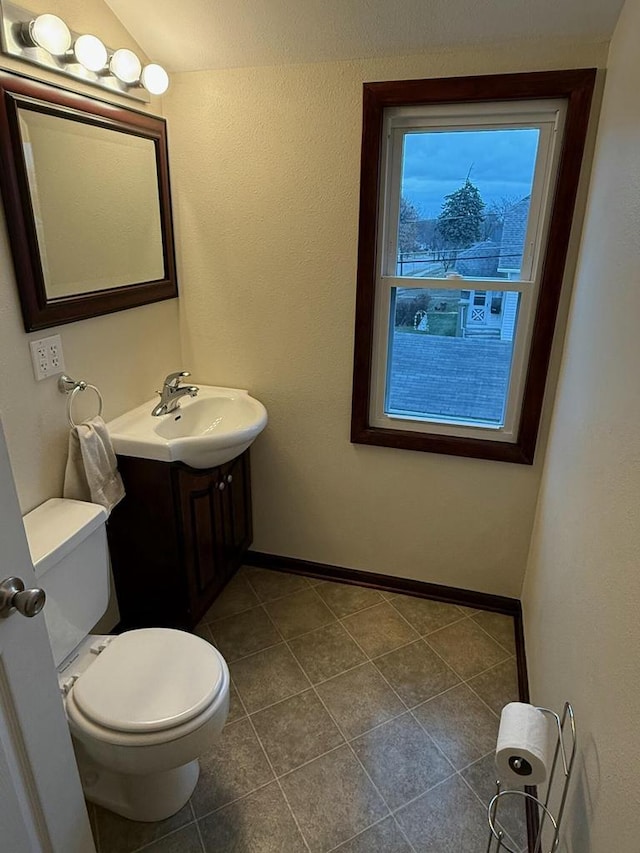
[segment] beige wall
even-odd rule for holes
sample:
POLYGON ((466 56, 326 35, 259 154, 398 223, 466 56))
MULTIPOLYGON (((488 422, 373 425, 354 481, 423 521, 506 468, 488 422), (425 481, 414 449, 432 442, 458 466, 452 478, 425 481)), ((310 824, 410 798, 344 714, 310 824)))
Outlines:
MULTIPOLYGON (((0 225, 0 407, 21 506, 24 513, 45 499, 61 494, 68 435, 64 397, 60 395, 53 379, 36 382, 33 377, 28 341, 57 332, 61 334, 68 373, 96 384, 101 389, 105 402, 104 417, 110 418, 151 397, 165 373, 182 367, 179 339, 178 301, 174 300, 25 335, 19 306, 16 285, 4 221, 0 225)), ((53 12, 62 16, 73 30, 95 32, 109 45, 139 49, 102 0, 31 0, 27 5, 35 12, 53 12)), ((79 84, 0 55, 0 65, 54 81, 72 88, 83 88, 79 84)), ((83 89, 87 94, 101 96, 100 90, 87 86, 83 89)), ((128 99, 120 99, 126 105, 136 105, 128 99)), ((152 109, 156 112, 160 103, 154 102, 152 109)))
POLYGON ((591 189, 567 341, 524 593, 526 640, 533 701, 559 707, 566 698, 575 705, 580 742, 577 782, 572 792, 565 850, 575 853, 636 853, 639 844, 640 824, 636 756, 640 747, 638 708, 640 701, 640 524, 640 406, 638 317, 640 313, 640 57, 636 39, 640 28, 640 0, 627 0, 612 44, 591 189))
POLYGON ((544 43, 500 46, 395 59, 175 74, 163 104, 169 123, 173 183, 183 295, 181 308, 184 360, 198 381, 247 388, 267 405, 271 422, 253 449, 254 548, 268 552, 514 596, 520 593, 539 483, 541 451, 534 467, 354 445, 349 443, 358 207, 362 82, 368 80, 484 73, 605 64, 606 46, 544 43))

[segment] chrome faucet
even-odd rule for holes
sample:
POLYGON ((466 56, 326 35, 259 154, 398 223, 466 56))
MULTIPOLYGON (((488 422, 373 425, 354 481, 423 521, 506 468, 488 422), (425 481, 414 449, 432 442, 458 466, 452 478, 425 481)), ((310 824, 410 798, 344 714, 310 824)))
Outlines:
POLYGON ((197 386, 188 386, 180 384, 182 379, 191 375, 187 370, 170 374, 164 380, 162 391, 158 392, 161 398, 160 402, 155 406, 151 412, 152 416, 156 417, 168 414, 174 411, 178 408, 180 399, 187 395, 193 397, 197 396, 199 389, 197 386))

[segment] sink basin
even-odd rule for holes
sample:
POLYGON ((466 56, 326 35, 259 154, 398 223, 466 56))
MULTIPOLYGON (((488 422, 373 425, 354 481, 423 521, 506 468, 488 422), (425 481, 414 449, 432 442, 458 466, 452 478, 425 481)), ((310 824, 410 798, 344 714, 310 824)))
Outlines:
POLYGON ((199 386, 199 394, 193 398, 186 396, 181 398, 179 408, 170 414, 155 417, 150 414, 157 401, 157 397, 109 422, 107 427, 116 454, 168 462, 179 461, 195 468, 210 468, 231 460, 245 451, 268 423, 266 408, 244 390, 211 386, 199 386))

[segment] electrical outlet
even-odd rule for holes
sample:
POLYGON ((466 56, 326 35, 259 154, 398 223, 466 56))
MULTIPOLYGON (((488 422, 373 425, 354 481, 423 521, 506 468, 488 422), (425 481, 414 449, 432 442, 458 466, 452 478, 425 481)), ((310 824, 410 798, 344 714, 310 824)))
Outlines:
POLYGON ((46 378, 60 374, 65 371, 64 359, 60 334, 45 338, 31 341, 30 346, 35 378, 39 381, 46 378))

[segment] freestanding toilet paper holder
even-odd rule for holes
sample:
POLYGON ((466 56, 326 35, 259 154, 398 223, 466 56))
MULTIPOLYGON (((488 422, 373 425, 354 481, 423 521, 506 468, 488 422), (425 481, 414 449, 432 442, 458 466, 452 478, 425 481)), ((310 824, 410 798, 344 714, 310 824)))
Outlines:
POLYGON ((535 787, 523 791, 515 789, 503 789, 500 780, 496 784, 496 792, 488 806, 488 820, 490 831, 487 853, 503 851, 510 853, 520 853, 505 841, 505 832, 498 827, 499 818, 498 813, 500 804, 508 797, 519 797, 524 800, 527 808, 527 823, 530 835, 529 850, 533 853, 554 853, 560 843, 560 830, 576 753, 577 738, 574 712, 570 703, 566 701, 562 716, 551 710, 543 708, 536 709, 554 719, 557 729, 557 737, 551 769, 546 786, 546 794, 543 801, 534 793, 535 787), (543 851, 543 835, 547 820, 552 828, 548 831, 552 834, 550 846, 543 851), (554 802, 559 795, 559 803, 557 817, 551 812, 550 803, 553 794, 554 802), (563 781, 562 787, 555 786, 556 776, 563 781), (561 761, 562 775, 556 772, 561 761), (535 834, 535 840, 531 848, 531 839, 535 834))

